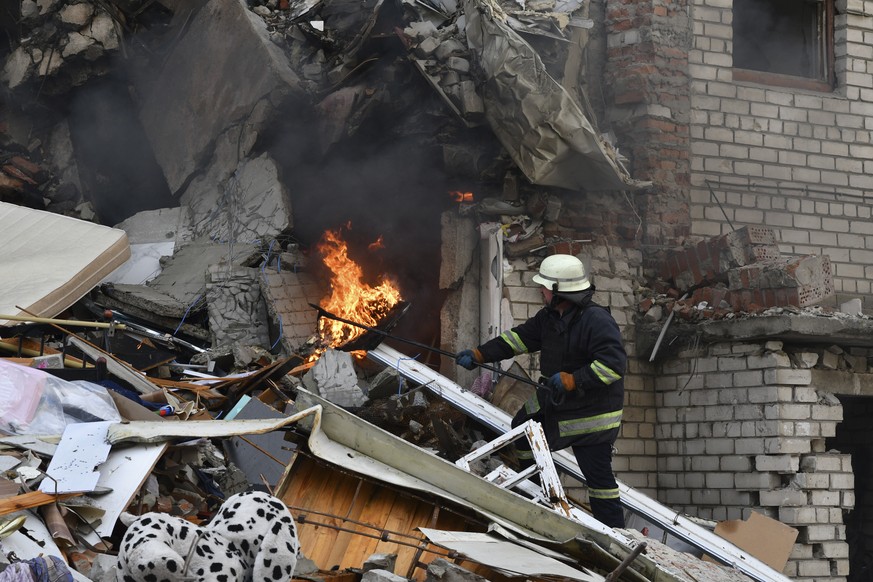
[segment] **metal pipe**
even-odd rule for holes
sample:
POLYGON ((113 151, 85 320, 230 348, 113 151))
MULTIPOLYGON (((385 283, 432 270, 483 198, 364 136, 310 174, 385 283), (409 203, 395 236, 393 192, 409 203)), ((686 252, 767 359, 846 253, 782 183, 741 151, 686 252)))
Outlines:
MULTIPOLYGON (((317 305, 310 303, 309 305, 318 311, 319 317, 323 316, 327 318, 351 325, 383 336, 446 356, 454 359, 456 354, 410 339, 405 339, 371 326, 366 325, 352 321, 330 313, 317 305)), ((476 365, 482 368, 528 384, 535 387, 547 389, 547 387, 522 376, 501 369, 484 363, 476 363, 476 365)))
MULTIPOLYGON (((661 343, 670 324, 674 316, 675 311, 671 310, 663 327, 662 328, 654 346, 651 354, 648 362, 653 362, 655 358, 661 343)), ((685 299, 689 294, 685 292, 679 300, 681 301, 685 299)))
POLYGON ((637 557, 647 548, 647 542, 642 542, 635 546, 630 554, 626 557, 616 569, 606 576, 605 582, 617 582, 623 573, 633 561, 637 557))
POLYGON ((126 329, 125 324, 101 322, 94 322, 78 320, 72 320, 48 318, 4 314, 0 316, 0 320, 17 321, 37 323, 41 323, 79 327, 88 327, 102 329, 112 328, 122 330, 126 329))

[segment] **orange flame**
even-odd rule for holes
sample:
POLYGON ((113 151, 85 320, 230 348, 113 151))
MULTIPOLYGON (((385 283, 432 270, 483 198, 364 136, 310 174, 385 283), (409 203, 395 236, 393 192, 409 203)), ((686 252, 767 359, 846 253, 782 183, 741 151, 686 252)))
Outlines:
POLYGON ((377 240, 369 244, 367 248, 371 251, 374 251, 384 249, 384 244, 383 237, 380 235, 377 240))
MULTIPOLYGON (((325 232, 317 248, 322 257, 324 265, 331 271, 330 296, 322 300, 321 307, 332 314, 373 328, 401 299, 400 291, 392 282, 384 279, 378 286, 372 287, 363 281, 363 272, 360 266, 348 256, 348 248, 339 231, 330 231, 325 232)), ((326 346, 340 346, 362 335, 366 330, 341 322, 323 317, 319 319, 318 332, 326 346)), ((381 245, 382 237, 376 242, 381 245)))
POLYGON ((472 192, 451 191, 449 194, 453 199, 454 201, 459 203, 466 202, 474 202, 474 197, 472 192))

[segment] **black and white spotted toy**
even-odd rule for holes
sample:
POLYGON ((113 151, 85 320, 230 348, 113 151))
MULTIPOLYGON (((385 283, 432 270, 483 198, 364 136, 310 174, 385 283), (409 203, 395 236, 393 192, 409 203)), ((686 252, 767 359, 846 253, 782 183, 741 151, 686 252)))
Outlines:
POLYGON ((248 582, 287 581, 291 579, 298 559, 299 543, 293 517, 282 501, 266 493, 251 491, 235 495, 227 499, 208 526, 200 527, 180 518, 159 513, 146 513, 130 526, 123 539, 118 558, 118 581, 123 582, 248 582))

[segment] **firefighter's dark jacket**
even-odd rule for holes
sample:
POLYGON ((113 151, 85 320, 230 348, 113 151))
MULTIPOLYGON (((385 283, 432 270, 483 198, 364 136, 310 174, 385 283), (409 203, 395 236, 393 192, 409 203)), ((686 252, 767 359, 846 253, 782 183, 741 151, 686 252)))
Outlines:
POLYGON ((619 432, 624 396, 624 376, 627 364, 627 358, 617 324, 607 309, 587 300, 582 306, 574 304, 562 314, 552 307, 545 307, 525 322, 478 347, 485 362, 496 362, 519 354, 540 351, 541 371, 546 379, 558 372, 572 373, 575 383, 575 390, 568 392, 563 403, 553 406, 548 390, 542 389, 523 406, 511 423, 516 426, 532 418, 542 423, 551 449, 558 450, 569 446, 615 442, 619 432))

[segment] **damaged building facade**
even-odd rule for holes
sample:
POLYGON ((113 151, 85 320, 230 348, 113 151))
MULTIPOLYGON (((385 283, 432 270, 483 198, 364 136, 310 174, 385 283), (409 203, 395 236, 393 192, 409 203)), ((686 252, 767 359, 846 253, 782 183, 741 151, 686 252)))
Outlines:
MULTIPOLYGON (((757 511, 799 531, 784 573, 795 581, 864 581, 873 569, 873 477, 869 473, 871 430, 864 421, 873 393, 869 312, 873 266, 873 0, 822 0, 797 6, 784 0, 598 0, 586 3, 402 2, 163 2, 142 10, 137 2, 100 3, 13 1, 17 25, 3 25, 11 48, 2 54, 9 100, 3 111, 2 199, 127 227, 134 253, 153 254, 155 276, 120 278, 100 290, 103 304, 141 314, 215 346, 250 343, 291 352, 307 341, 315 325, 320 273, 307 252, 325 232, 349 224, 350 248, 381 241, 384 251, 369 267, 394 274, 412 307, 396 331, 453 352, 486 340, 541 308, 540 292, 530 279, 549 252, 577 253, 589 265, 598 296, 622 327, 630 360, 623 425, 614 465, 622 482, 685 514, 712 521, 742 519, 757 511)), ((477 379, 445 359, 430 363, 466 387, 477 379)), ((532 377, 539 375, 535 356, 517 360, 532 377)))

